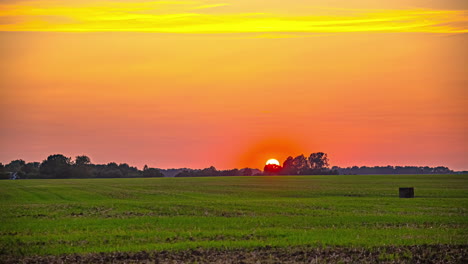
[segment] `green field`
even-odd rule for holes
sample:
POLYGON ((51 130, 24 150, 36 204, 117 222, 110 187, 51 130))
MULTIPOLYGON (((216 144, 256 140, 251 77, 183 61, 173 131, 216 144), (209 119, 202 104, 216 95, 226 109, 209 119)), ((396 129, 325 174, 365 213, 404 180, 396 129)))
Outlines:
POLYGON ((359 247, 370 247, 390 245, 411 245, 434 244, 466 245, 468 240, 468 175, 421 175, 353 176, 343 175, 339 176, 289 176, 178 178, 106 179, 36 180, 0 180, 0 255, 20 256, 99 252, 133 252, 145 250, 180 250, 194 248, 252 248, 266 246, 280 247, 309 245, 359 247), (398 187, 415 187, 416 199, 398 199, 398 187))

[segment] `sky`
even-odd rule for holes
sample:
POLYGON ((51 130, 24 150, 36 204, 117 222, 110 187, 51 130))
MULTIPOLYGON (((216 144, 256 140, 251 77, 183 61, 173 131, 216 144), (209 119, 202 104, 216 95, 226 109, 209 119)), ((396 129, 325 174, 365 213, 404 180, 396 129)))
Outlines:
POLYGON ((41 161, 51 154, 61 153, 67 156, 88 155, 93 163, 124 162, 132 165, 165 168, 183 167, 200 168, 211 166, 221 169, 249 167, 262 168, 268 159, 275 158, 282 161, 287 157, 321 151, 328 153, 330 164, 339 166, 410 165, 446 166, 456 170, 468 170, 468 44, 468 1, 396 0, 392 1, 342 0, 319 1, 301 0, 239 0, 151 1, 47 0, 29 1, 1 0, 0 6, 0 162, 5 163, 18 158, 28 161, 41 161))

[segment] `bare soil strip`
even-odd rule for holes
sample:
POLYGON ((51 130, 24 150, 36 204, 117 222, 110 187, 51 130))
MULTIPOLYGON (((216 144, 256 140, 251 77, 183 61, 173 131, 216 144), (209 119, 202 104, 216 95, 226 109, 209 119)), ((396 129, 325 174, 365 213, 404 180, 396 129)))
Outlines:
POLYGON ((0 256, 0 263, 468 263, 468 245, 418 245, 414 246, 393 246, 377 247, 369 249, 340 247, 303 247, 277 248, 267 247, 252 249, 225 250, 221 249, 201 249, 178 251, 163 251, 127 253, 120 252, 110 253, 76 254, 72 254, 57 256, 32 256, 26 257, 0 256))

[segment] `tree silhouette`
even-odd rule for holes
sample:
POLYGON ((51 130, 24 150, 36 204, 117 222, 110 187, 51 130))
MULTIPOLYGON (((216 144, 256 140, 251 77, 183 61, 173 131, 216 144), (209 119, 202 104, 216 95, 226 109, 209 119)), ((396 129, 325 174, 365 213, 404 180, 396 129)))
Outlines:
POLYGON ((313 153, 309 156, 308 160, 310 165, 310 168, 313 170, 321 170, 328 169, 329 165, 328 161, 329 162, 327 154, 322 152, 316 152, 318 153, 313 153))
POLYGON ((71 158, 65 156, 61 154, 54 154, 56 155, 51 155, 45 160, 41 163, 40 168, 40 172, 43 176, 47 177, 58 178, 69 178, 72 176, 71 173, 71 158))
POLYGON ((242 174, 242 176, 251 176, 252 174, 252 169, 248 168, 243 169, 241 170, 242 174))
POLYGON ((91 177, 91 175, 90 166, 91 162, 89 157, 85 155, 80 155, 82 156, 76 156, 75 159, 75 163, 73 167, 73 177, 76 178, 87 178, 91 177))
POLYGON ((82 156, 76 156, 75 159, 75 165, 80 166, 82 166, 89 165, 91 162, 89 157, 85 155, 80 155, 82 156))
POLYGON ((293 162, 294 158, 291 156, 290 156, 283 162, 283 166, 282 173, 284 175, 296 175, 297 173, 297 171, 295 167, 294 166, 293 162))
POLYGON ((307 159, 303 154, 300 155, 294 158, 292 162, 297 174, 303 174, 309 167, 307 159))
POLYGON ((13 172, 18 172, 22 169, 25 164, 25 161, 20 159, 16 160, 14 160, 10 162, 10 163, 5 166, 6 171, 13 172))

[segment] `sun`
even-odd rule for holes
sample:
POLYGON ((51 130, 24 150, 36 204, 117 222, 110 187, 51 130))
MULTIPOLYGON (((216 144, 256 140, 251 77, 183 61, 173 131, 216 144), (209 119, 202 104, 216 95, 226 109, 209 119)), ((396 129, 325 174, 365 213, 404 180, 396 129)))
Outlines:
POLYGON ((279 166, 280 164, 278 160, 274 159, 269 159, 266 163, 266 165, 270 165, 274 164, 272 165, 277 165, 279 166))

